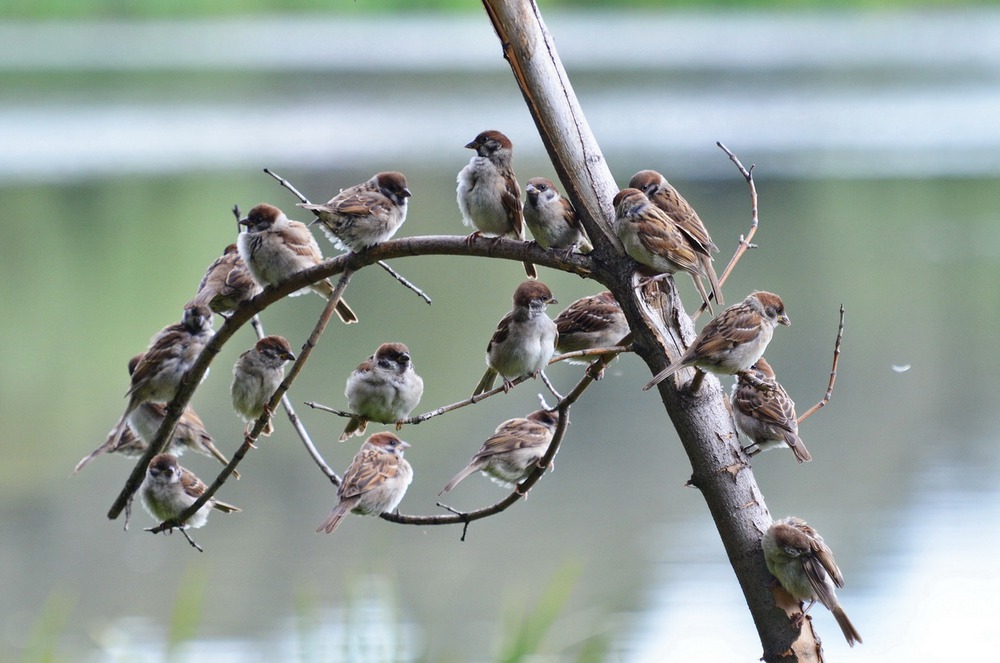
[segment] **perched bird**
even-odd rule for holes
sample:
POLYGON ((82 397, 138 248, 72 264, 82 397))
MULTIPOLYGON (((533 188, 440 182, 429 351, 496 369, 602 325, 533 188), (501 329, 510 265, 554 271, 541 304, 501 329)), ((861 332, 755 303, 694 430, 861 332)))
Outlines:
POLYGON ((807 612, 817 600, 832 612, 850 647, 862 642, 862 638, 838 602, 835 588, 844 586, 844 580, 831 551, 817 532, 804 521, 796 517, 789 517, 773 523, 763 535, 762 546, 768 569, 777 579, 783 588, 796 600, 809 602, 797 621, 799 625, 807 612))
POLYGON ((641 190, 626 187, 617 193, 613 200, 616 215, 614 229, 627 254, 639 263, 657 274, 671 274, 683 270, 691 275, 697 289, 708 309, 712 311, 708 296, 700 277, 707 277, 697 252, 691 247, 685 235, 671 218, 650 201, 641 190))
POLYGON ((164 327, 153 339, 132 372, 130 389, 125 393, 129 400, 125 411, 112 432, 111 451, 119 447, 120 439, 132 413, 143 403, 151 401, 158 402, 167 402, 173 399, 184 375, 191 369, 201 352, 214 334, 211 309, 197 305, 185 309, 182 322, 164 327))
POLYGON ((543 409, 534 412, 523 418, 514 418, 501 423, 472 458, 468 465, 454 476, 438 495, 449 492, 459 483, 471 474, 480 471, 497 483, 508 488, 526 478, 548 449, 558 422, 558 414, 543 409))
MULTIPOLYGON (((176 456, 164 453, 156 456, 149 463, 144 480, 140 486, 139 493, 144 507, 153 518, 161 522, 175 518, 194 503, 207 489, 206 485, 190 471, 179 465, 176 456)), ((214 509, 227 513, 242 511, 237 507, 211 498, 183 524, 183 528, 199 528, 205 525, 210 511, 214 509)))
POLYGON ((626 336, 630 330, 620 305, 610 292, 606 291, 594 295, 587 296, 574 301, 554 319, 558 331, 557 350, 560 354, 588 349, 614 346, 626 336))
MULTIPOLYGON (((239 234, 237 243, 240 255, 253 277, 261 286, 274 285, 286 280, 299 272, 317 265, 324 259, 317 243, 307 226, 297 221, 289 220, 281 210, 263 202, 252 208, 246 217, 238 222, 249 230, 239 234)), ((325 279, 292 294, 296 296, 312 291, 327 299, 334 293, 334 286, 325 279)), ((349 324, 357 321, 357 317, 342 298, 335 309, 342 321, 349 324)))
POLYGON ((773 448, 790 447, 799 463, 811 461, 811 456, 798 435, 798 426, 794 403, 782 385, 776 380, 774 372, 766 360, 762 357, 745 372, 752 375, 763 387, 747 379, 744 374, 739 374, 732 390, 731 399, 734 421, 739 431, 749 439, 751 443, 743 449, 751 455, 773 448))
POLYGON ((255 281, 239 254, 236 243, 232 243, 226 247, 223 254, 208 267, 199 285, 197 293, 188 305, 204 305, 219 315, 225 316, 233 312, 244 302, 254 297, 262 291, 262 287, 255 281))
MULTIPOLYGON (((104 453, 118 453, 128 457, 141 456, 145 451, 149 442, 153 440, 165 417, 166 407, 162 402, 143 402, 130 415, 116 445, 115 435, 118 427, 111 430, 105 442, 78 463, 73 472, 75 474, 96 457, 104 453)), ((164 451, 176 456, 182 455, 186 449, 191 449, 203 455, 214 457, 224 465, 228 464, 228 459, 218 450, 200 418, 190 405, 181 414, 164 451)), ((128 369, 131 376, 144 354, 135 355, 129 362, 128 369)))
POLYGON ((396 510, 413 478, 413 472, 409 463, 403 458, 404 450, 411 446, 392 433, 382 432, 371 435, 363 444, 346 471, 337 492, 339 502, 324 522, 317 528, 317 532, 332 533, 348 513, 375 516, 396 510))
POLYGON ((697 213, 684 197, 656 170, 644 170, 636 173, 629 181, 629 187, 641 190, 651 202, 668 215, 683 233, 690 246, 694 249, 710 282, 716 303, 723 305, 721 289, 713 264, 712 253, 719 250, 711 238, 706 228, 697 213))
POLYGON ((569 200, 560 194, 553 183, 545 178, 538 177, 528 180, 525 189, 526 197, 523 209, 523 216, 525 223, 538 244, 545 249, 564 252, 567 256, 577 249, 584 254, 593 250, 575 210, 569 200))
MULTIPOLYGON (((476 156, 459 172, 457 180, 457 202, 465 224, 475 229, 469 237, 470 241, 483 234, 497 237, 511 236, 521 240, 525 239, 520 188, 512 167, 512 142, 499 131, 489 130, 481 133, 465 147, 476 151, 476 156)), ((535 278, 537 274, 533 264, 525 262, 524 267, 529 278, 535 278)))
POLYGON ((319 224, 324 233, 335 246, 352 251, 359 251, 390 239, 405 221, 408 199, 412 195, 407 186, 405 176, 398 172, 380 172, 365 182, 343 190, 325 204, 301 203, 297 206, 314 212, 318 217, 314 224, 319 224))
MULTIPOLYGON (((244 432, 248 434, 254 422, 266 411, 267 405, 284 378, 285 364, 289 361, 294 361, 295 357, 287 340, 280 336, 266 336, 255 343, 254 347, 241 353, 233 368, 234 377, 230 390, 234 410, 248 423, 244 432)), ((272 435, 273 427, 268 410, 269 419, 260 434, 267 436, 272 435)))
POLYGON ((740 303, 727 308, 707 324, 684 354, 675 362, 659 373, 642 388, 646 391, 681 369, 692 366, 718 374, 736 374, 749 368, 763 355, 777 324, 791 325, 779 295, 764 291, 754 291, 740 303))
POLYGON ((378 347, 375 353, 356 368, 347 379, 345 391, 350 411, 356 415, 350 419, 339 441, 344 441, 353 434, 362 436, 369 420, 387 424, 394 423, 406 418, 418 404, 423 392, 423 380, 415 371, 407 345, 400 343, 384 343, 378 347))
POLYGON ((498 374, 502 377, 505 392, 509 391, 513 380, 525 375, 535 376, 545 368, 554 353, 558 334, 555 323, 546 314, 546 305, 556 303, 549 288, 541 282, 528 280, 520 284, 513 294, 513 308, 500 321, 488 345, 486 355, 487 370, 474 391, 473 397, 492 389, 498 374))

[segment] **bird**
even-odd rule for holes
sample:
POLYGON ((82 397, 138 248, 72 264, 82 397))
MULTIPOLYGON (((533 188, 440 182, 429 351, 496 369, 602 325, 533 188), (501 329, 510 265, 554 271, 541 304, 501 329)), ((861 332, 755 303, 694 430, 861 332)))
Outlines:
POLYGON ((375 516, 395 510, 403 498, 413 476, 412 466, 403 458, 404 452, 411 445, 391 433, 381 432, 372 435, 364 442, 344 474, 337 492, 338 502, 325 521, 317 528, 316 532, 332 533, 348 513, 375 516))
POLYGON ((364 435, 368 420, 384 423, 397 423, 397 431, 401 426, 398 422, 408 416, 420 401, 423 391, 423 380, 415 371, 409 350, 405 344, 395 343, 382 343, 373 355, 359 365, 348 378, 345 389, 349 410, 356 415, 352 416, 339 439, 343 442, 352 435, 364 435))
POLYGON ((269 436, 274 432, 267 405, 284 378, 285 363, 296 360, 289 343, 283 336, 270 335, 258 340, 253 347, 241 353, 233 367, 234 378, 230 388, 231 398, 234 410, 247 422, 245 434, 249 434, 254 422, 267 411, 268 419, 260 434, 269 436))
POLYGON ((477 396, 492 389, 498 374, 502 377, 505 394, 511 388, 513 380, 526 375, 536 375, 544 370, 554 353, 558 334, 555 323, 546 314, 546 305, 557 303, 548 287, 539 281, 527 280, 520 284, 513 294, 513 308, 500 321, 488 345, 486 355, 487 369, 472 395, 477 396))
POLYGON ((712 311, 708 295, 700 278, 707 276, 697 253, 688 242, 685 235, 671 218, 650 201, 642 191, 634 188, 625 188, 618 192, 613 199, 615 214, 614 229, 627 254, 656 275, 673 273, 683 271, 691 275, 695 285, 707 308, 712 311))
POLYGON ((129 399, 125 410, 112 432, 111 450, 116 449, 131 415, 143 402, 167 402, 173 399, 185 375, 193 366, 201 352, 213 336, 212 312, 208 307, 196 305, 184 309, 182 322, 166 326, 152 338, 148 347, 136 364, 131 376, 131 385, 126 395, 129 399))
MULTIPOLYGON (((166 405, 158 402, 143 402, 130 415, 116 443, 117 426, 111 431, 103 444, 79 461, 73 471, 74 475, 95 458, 103 453, 117 453, 127 457, 138 457, 144 453, 148 445, 155 437, 166 415, 166 405)), ((215 445, 213 438, 208 432, 204 424, 193 408, 189 404, 180 415, 164 451, 176 456, 182 455, 186 449, 191 449, 203 455, 214 457, 224 465, 228 464, 228 460, 215 445)), ((133 374, 144 354, 140 354, 131 358, 128 364, 129 374, 133 374)))
POLYGON ((262 288, 251 275, 239 254, 237 244, 232 242, 225 249, 222 255, 208 267, 200 283, 196 294, 189 304, 207 306, 214 312, 225 317, 233 312, 244 302, 252 298, 261 292, 262 288))
POLYGON ((746 378, 744 374, 738 374, 730 396, 734 421, 739 431, 751 441, 744 449, 751 456, 772 448, 789 447, 799 463, 810 462, 811 456, 798 434, 798 426, 794 403, 783 386, 776 380, 774 371, 762 356, 747 370, 756 380, 757 384, 746 378))
MULTIPOLYGON (((239 234, 237 243, 239 254, 255 280, 262 286, 274 285, 283 282, 299 272, 317 265, 324 260, 318 244, 306 225, 290 219, 278 208, 264 202, 253 207, 239 223, 247 227, 247 231, 239 234)), ((334 293, 334 286, 325 279, 290 294, 296 296, 312 291, 327 299, 334 293)), ((336 306, 338 317, 347 324, 357 322, 357 316, 342 298, 336 306)))
POLYGON ((536 177, 527 181, 525 188, 526 197, 523 208, 524 221, 535 240, 541 247, 550 250, 563 252, 567 257, 576 249, 583 254, 591 252, 593 248, 571 203, 566 197, 561 195, 553 183, 546 178, 536 177))
POLYGON ((554 320, 559 335, 556 348, 559 353, 566 353, 590 349, 614 346, 629 334, 630 330, 620 305, 610 292, 604 291, 594 295, 586 296, 576 300, 564 309, 554 320))
POLYGON ((720 284, 713 265, 712 253, 719 251, 697 213, 684 197, 670 184, 662 174, 654 170, 642 170, 633 175, 629 182, 629 187, 641 190, 651 202, 668 215, 682 232, 691 247, 695 250, 710 283, 716 303, 724 305, 720 284))
POLYGON ((394 171, 378 172, 365 182, 342 190, 325 204, 299 203, 298 206, 314 212, 318 217, 312 224, 318 224, 329 240, 337 247, 357 252, 390 239, 405 221, 408 201, 412 194, 408 188, 405 175, 394 171))
POLYGON ((473 457, 466 467, 456 474, 440 492, 439 496, 451 491, 459 483, 473 473, 480 471, 497 483, 508 488, 526 478, 546 452, 552 439, 558 423, 558 413, 540 409, 522 418, 510 419, 501 423, 473 457))
MULTIPOLYGON (((149 514, 155 519, 161 522, 175 519, 194 503, 208 488, 196 475, 180 465, 176 457, 170 454, 162 453, 152 458, 147 468, 146 475, 138 491, 143 505, 149 514)), ((238 507, 211 498, 180 527, 200 528, 205 525, 209 514, 213 509, 228 513, 241 512, 238 507)))
POLYGON ((835 561, 831 550, 816 531, 803 520, 794 516, 775 521, 764 534, 762 544, 766 565, 781 585, 795 600, 809 602, 796 622, 798 626, 817 600, 832 612, 849 645, 862 644, 862 638, 840 605, 835 590, 844 586, 844 579, 835 561))
MULTIPOLYGON (((525 236, 520 187, 512 167, 512 144, 508 137, 496 130, 486 130, 464 146, 468 149, 476 150, 476 154, 458 174, 457 183, 457 202, 465 224, 474 228, 474 232, 468 236, 469 242, 484 234, 496 237, 510 236, 524 241, 525 236)), ((533 264, 525 261, 524 266, 528 278, 537 278, 537 273, 533 264)))
POLYGON ((778 295, 765 291, 754 291, 738 304, 728 307, 707 324, 680 358, 659 373, 644 386, 642 390, 647 390, 681 369, 690 366, 723 375, 732 375, 748 369, 762 356, 771 339, 776 325, 791 325, 783 303, 778 295))

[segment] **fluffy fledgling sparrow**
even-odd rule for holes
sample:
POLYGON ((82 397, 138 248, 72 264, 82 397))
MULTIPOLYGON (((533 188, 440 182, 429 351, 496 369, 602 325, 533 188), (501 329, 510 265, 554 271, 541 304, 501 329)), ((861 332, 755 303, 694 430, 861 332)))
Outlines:
POLYGON ((731 402, 734 421, 740 432, 750 440, 750 444, 744 448, 751 456, 772 448, 787 447, 791 449, 799 463, 811 461, 811 456, 798 434, 798 426, 794 403, 782 385, 776 380, 774 371, 762 356, 757 362, 746 371, 764 385, 755 384, 746 378, 744 373, 739 374, 731 392, 731 402))
MULTIPOLYGON (((295 357, 287 340, 280 336, 271 335, 258 340, 253 347, 241 353, 233 368, 234 378, 230 389, 233 408, 247 423, 245 433, 249 434, 252 425, 264 412, 269 401, 284 378, 285 364, 289 361, 294 361, 295 357)), ((260 434, 267 436, 271 435, 274 429, 270 417, 260 434)))
MULTIPOLYGON (((139 493, 144 507, 153 518, 161 522, 177 517, 197 500, 208 488, 200 479, 187 469, 179 465, 176 456, 164 453, 156 456, 149 463, 144 480, 140 486, 139 493)), ((211 498, 183 524, 183 528, 199 528, 205 525, 210 511, 214 509, 227 513, 242 511, 237 507, 211 498)))
POLYGON ((712 308, 706 291, 700 277, 708 278, 697 252, 691 246, 677 224, 665 213, 650 201, 642 191, 634 188, 625 188, 618 192, 613 200, 616 215, 614 229, 627 254, 639 263, 657 274, 672 274, 678 271, 684 271, 691 275, 698 291, 710 312, 712 308))
POLYGON ((413 477, 412 467, 403 457, 405 449, 411 446, 392 433, 382 432, 371 435, 363 444, 346 471, 337 492, 339 502, 326 519, 315 531, 332 533, 348 513, 375 516, 395 510, 401 501, 413 477))
MULTIPOLYGON (((628 334, 630 330, 620 305, 610 292, 606 291, 594 295, 583 297, 573 302, 554 319, 558 331, 557 350, 560 354, 588 349, 614 346, 628 334)), ((576 360, 568 360, 577 363, 587 363, 576 360)))
MULTIPOLYGON (((153 440, 166 414, 166 405, 158 402, 143 402, 130 415, 116 445, 115 435, 117 428, 111 430, 106 441, 77 464, 73 472, 75 474, 96 457, 104 453, 118 453, 128 457, 141 456, 145 451, 149 441, 153 440)), ((228 459, 219 451, 200 418, 191 406, 187 406, 178 419, 171 438, 165 448, 165 452, 177 456, 182 455, 186 449, 191 449, 203 455, 214 457, 224 465, 228 464, 228 459)), ((130 375, 134 373, 136 367, 144 355, 140 354, 135 356, 129 361, 128 368, 130 375)))
POLYGON ((325 204, 315 204, 299 203, 298 206, 316 213, 317 219, 313 224, 319 224, 325 235, 335 246, 352 251, 359 251, 390 239, 404 222, 406 217, 408 198, 412 195, 407 186, 405 176, 398 172, 380 172, 365 182, 342 190, 325 204))
MULTIPOLYGON (((248 231, 239 234, 237 243, 239 254, 255 280, 262 286, 273 285, 286 280, 298 272, 315 266, 324 260, 318 244, 306 225, 289 219, 280 209, 265 203, 254 206, 239 223, 247 227, 248 231)), ((334 287, 329 281, 323 280, 290 295, 295 296, 312 291, 327 299, 334 293, 334 287)), ((347 324, 357 322, 357 317, 342 298, 336 308, 338 316, 347 324)))
POLYGON ((534 412, 523 418, 514 418, 501 423, 472 458, 468 465, 454 476, 438 495, 448 493, 459 483, 473 473, 480 471, 500 485, 509 488, 527 477, 548 449, 558 422, 558 414, 543 409, 534 412))
MULTIPOLYGON (((457 180, 457 202, 465 224, 474 228, 474 232, 469 236, 470 240, 481 235, 500 237, 511 236, 524 241, 525 237, 520 188, 512 167, 512 143, 502 132, 487 129, 464 147, 477 151, 475 155, 459 173, 457 180)), ((529 278, 535 278, 537 274, 533 264, 525 262, 524 267, 529 278)))
POLYGON ((173 399, 184 375, 192 367, 202 350, 214 334, 211 309, 197 305, 185 309, 182 321, 164 328, 152 339, 148 348, 139 359, 131 376, 131 385, 126 395, 129 399, 126 409, 113 431, 112 449, 117 448, 122 433, 132 413, 143 403, 151 401, 158 402, 167 402, 173 399))
POLYGON ((748 369, 762 356, 771 339, 776 325, 791 325, 779 295, 764 291, 755 291, 746 297, 741 303, 728 307, 706 325, 683 355, 675 362, 659 373, 642 388, 646 391, 681 369, 691 366, 721 375, 732 375, 748 369))
POLYGON ((369 420, 381 423, 394 423, 406 418, 418 404, 423 392, 423 380, 415 371, 407 345, 400 343, 384 343, 377 348, 376 352, 353 371, 346 382, 345 393, 350 411, 356 415, 351 418, 340 437, 340 441, 345 441, 352 435, 363 435, 369 420))
POLYGON ((528 180, 525 187, 526 198, 523 208, 524 221, 535 240, 540 246, 548 250, 561 251, 567 255, 576 250, 584 254, 589 253, 593 248, 571 203, 566 197, 561 195, 552 182, 545 178, 538 177, 528 180))
POLYGON ((711 238, 706 228, 695 210, 681 194, 656 170, 642 170, 633 175, 629 182, 629 187, 641 190, 651 202, 668 215, 682 232, 691 247, 695 250, 710 283, 717 304, 724 305, 721 289, 713 264, 712 253, 719 250, 711 238))
POLYGON ((262 290, 261 286, 255 281, 239 254, 237 245, 234 243, 227 246, 223 254, 210 265, 199 285, 197 293, 188 305, 204 305, 219 315, 225 316, 233 312, 244 302, 259 294, 262 290))
POLYGON ((513 308, 500 321, 488 345, 486 355, 487 370, 473 392, 473 397, 492 389, 498 374, 502 377, 504 392, 510 391, 512 380, 525 375, 536 375, 544 370, 554 353, 558 334, 555 323, 546 314, 546 305, 557 303, 548 287, 541 282, 529 280, 520 284, 513 294, 513 308))
POLYGON ((809 602, 797 621, 798 625, 816 600, 832 612, 850 647, 862 642, 862 638, 839 604, 835 589, 844 587, 844 580, 831 551, 817 532, 804 521, 796 517, 789 517, 773 523, 763 535, 762 545, 768 569, 777 579, 785 590, 796 600, 809 602))

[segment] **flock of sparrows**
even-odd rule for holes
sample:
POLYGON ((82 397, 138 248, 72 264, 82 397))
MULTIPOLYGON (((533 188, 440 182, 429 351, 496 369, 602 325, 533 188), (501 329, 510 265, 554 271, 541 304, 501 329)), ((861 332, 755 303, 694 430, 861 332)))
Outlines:
MULTIPOLYGON (((324 261, 319 245, 307 225, 290 219, 278 208, 262 202, 238 222, 247 229, 208 268, 180 323, 163 328, 130 364, 131 381, 126 409, 104 443, 78 463, 76 472, 101 453, 141 454, 164 418, 164 404, 174 397, 183 379, 213 335, 212 313, 226 316, 262 291, 324 261)), ((730 398, 735 424, 750 443, 743 449, 752 455, 771 448, 789 446, 800 463, 811 459, 799 436, 794 404, 763 357, 776 325, 790 325, 782 299, 771 292, 756 291, 711 320, 681 357, 647 383, 646 390, 687 367, 737 378, 730 398)), ((525 201, 512 167, 512 143, 504 134, 490 129, 465 145, 476 153, 457 176, 457 203, 465 224, 473 228, 469 243, 481 237, 525 239, 525 225, 542 248, 565 254, 591 252, 592 245, 570 201, 546 178, 534 178, 527 181, 525 201)), ((506 393, 516 379, 541 374, 555 353, 613 346, 630 333, 621 306, 608 291, 572 302, 554 321, 545 309, 556 302, 550 289, 538 279, 534 264, 524 263, 528 278, 513 291, 513 307, 500 321, 486 348, 486 372, 472 393, 474 397, 491 390, 498 376, 506 393)), ((614 198, 614 232, 642 274, 654 280, 681 271, 690 274, 706 308, 725 303, 711 255, 719 250, 695 210, 659 172, 643 169, 614 198)), ((325 204, 299 204, 316 215, 315 223, 337 248, 359 252, 391 238, 405 221, 410 192, 403 173, 382 171, 364 183, 342 190, 325 204)), ((424 386, 405 344, 391 341, 383 344, 348 376, 345 392, 351 416, 340 439, 365 433, 368 422, 400 425, 420 402, 424 386)), ((792 518, 775 523, 762 539, 768 568, 795 599, 821 602, 833 611, 850 643, 862 641, 837 603, 833 585, 842 586, 842 577, 821 537, 802 521, 792 518)), ((364 441, 344 475, 337 492, 339 502, 317 531, 334 532, 346 514, 377 515, 396 510, 414 474, 403 453, 410 445, 391 432, 377 432, 364 441)), ((206 486, 175 458, 188 448, 228 463, 190 406, 183 414, 164 453, 153 457, 138 493, 150 514, 161 521, 175 518, 204 493, 206 486)), ((551 442, 558 418, 554 412, 541 410, 501 423, 467 464, 441 491, 443 495, 477 470, 507 487, 521 481, 534 469, 551 442)), ((268 403, 284 378, 285 365, 296 358, 286 338, 269 335, 241 354, 233 369, 232 406, 250 429, 261 416, 268 416, 262 435, 272 433, 268 403)), ((238 508, 211 498, 184 526, 202 527, 211 508, 231 513, 238 508)), ((291 295, 313 292, 329 299, 335 288, 323 279, 291 295)), ((346 324, 359 320, 351 307, 341 299, 336 312, 346 324)))

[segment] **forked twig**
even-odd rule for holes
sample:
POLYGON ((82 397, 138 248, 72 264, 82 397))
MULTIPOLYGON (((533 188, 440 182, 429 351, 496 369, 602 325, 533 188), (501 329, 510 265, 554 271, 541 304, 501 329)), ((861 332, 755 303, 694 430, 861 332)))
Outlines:
MULTIPOLYGON (((186 539, 190 545, 200 552, 204 552, 204 549, 194 541, 186 531, 185 527, 178 527, 165 530, 167 534, 173 533, 174 529, 180 531, 186 539)), ((158 533, 163 530, 156 528, 145 528, 145 531, 154 533, 158 533)))
POLYGON ((232 460, 221 472, 216 479, 194 503, 175 518, 165 521, 148 531, 156 533, 167 529, 179 527, 185 522, 212 497, 225 482, 255 443, 269 418, 269 413, 273 411, 301 370, 333 316, 353 273, 350 268, 346 267, 310 335, 285 378, 272 396, 265 411, 258 419, 250 432, 245 434, 243 442, 234 454, 232 460))
MULTIPOLYGON (((757 230, 759 221, 758 214, 758 198, 753 176, 754 165, 752 164, 749 169, 745 168, 736 155, 720 142, 716 142, 717 146, 725 152, 738 169, 749 185, 751 202, 752 222, 751 226, 745 237, 741 234, 738 246, 724 271, 719 279, 720 286, 724 284, 745 252, 750 248, 756 247, 751 241, 757 230)), ((691 318, 695 321, 703 311, 707 310, 707 306, 704 302, 691 318)))
POLYGON ((827 389, 823 398, 816 404, 798 418, 796 422, 800 424, 806 419, 829 403, 831 399, 837 375, 839 360, 841 352, 841 347, 845 325, 845 307, 841 303, 838 331, 835 344, 832 367, 827 389))
MULTIPOLYGON (((401 284, 415 293, 429 305, 432 304, 431 298, 421 289, 400 274, 385 262, 380 260, 376 263, 401 284)), ((280 176, 267 168, 263 168, 263 172, 275 179, 280 185, 288 190, 304 204, 310 204, 310 200, 299 191, 286 179, 280 176)), ((319 213, 314 212, 317 217, 319 213)))

